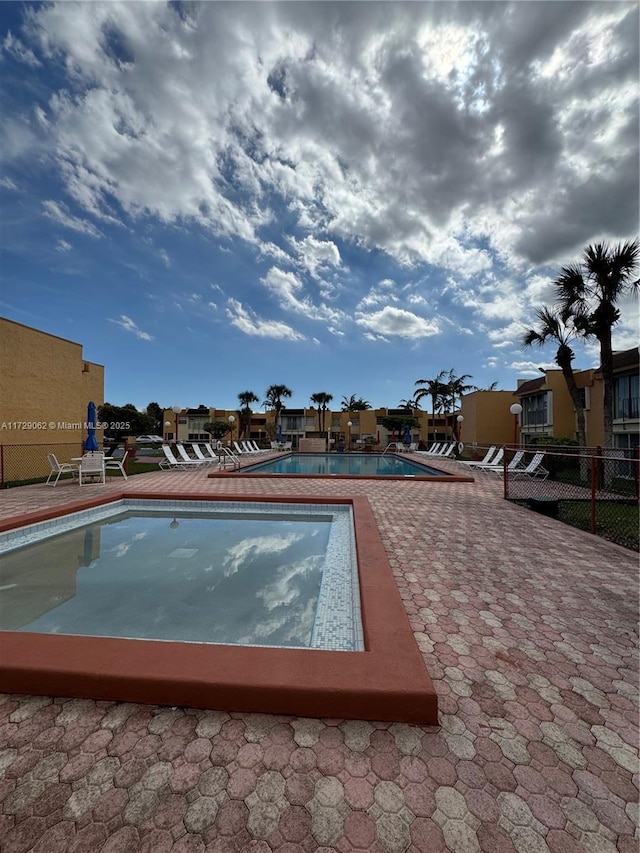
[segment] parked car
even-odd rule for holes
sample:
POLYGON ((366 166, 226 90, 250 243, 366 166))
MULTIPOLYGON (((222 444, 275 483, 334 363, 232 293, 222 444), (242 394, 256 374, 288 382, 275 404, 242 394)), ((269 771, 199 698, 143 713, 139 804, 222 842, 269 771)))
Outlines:
POLYGON ((142 435, 137 437, 136 438, 136 442, 140 444, 145 443, 152 443, 156 444, 165 442, 162 436, 154 435, 142 435))

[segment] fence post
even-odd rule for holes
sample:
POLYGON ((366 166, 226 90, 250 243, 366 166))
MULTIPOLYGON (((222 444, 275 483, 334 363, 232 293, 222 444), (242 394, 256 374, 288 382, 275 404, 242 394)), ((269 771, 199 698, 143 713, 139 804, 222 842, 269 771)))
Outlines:
POLYGON ((505 452, 503 456, 503 472, 504 494, 504 500, 508 499, 508 485, 507 454, 505 448, 505 452))
POLYGON ((0 443, 0 488, 4 488, 4 457, 3 452, 4 446, 0 443))
POLYGON ((592 534, 596 534, 596 490, 599 466, 598 461, 596 456, 591 456, 591 482, 590 531, 592 534))

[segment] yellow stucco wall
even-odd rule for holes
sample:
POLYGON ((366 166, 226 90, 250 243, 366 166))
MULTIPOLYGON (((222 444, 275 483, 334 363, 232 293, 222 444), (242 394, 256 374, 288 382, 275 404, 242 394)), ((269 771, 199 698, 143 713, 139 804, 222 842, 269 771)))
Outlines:
POLYGON ((97 407, 104 403, 104 366, 84 360, 82 345, 0 317, 0 443, 4 448, 4 480, 10 480, 22 476, 41 476, 49 470, 45 454, 57 444, 60 450, 53 450, 61 461, 79 454, 86 433, 85 426, 88 402, 93 400, 97 407), (39 452, 21 453, 10 451, 12 445, 40 445, 39 452))
POLYGON ((518 402, 512 391, 477 391, 464 396, 462 400, 461 413, 465 419, 462 426, 462 441, 468 449, 475 443, 482 445, 492 445, 511 444, 514 439, 514 418, 509 411, 511 405, 518 402))

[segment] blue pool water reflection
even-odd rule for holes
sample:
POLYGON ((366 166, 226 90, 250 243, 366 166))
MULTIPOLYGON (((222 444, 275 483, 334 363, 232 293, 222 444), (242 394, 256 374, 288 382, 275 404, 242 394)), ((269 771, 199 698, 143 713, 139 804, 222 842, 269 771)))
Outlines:
POLYGON ((253 465, 242 469, 241 473, 271 474, 332 475, 347 475, 375 477, 380 476, 411 477, 446 476, 444 472, 392 453, 382 454, 357 453, 353 454, 329 453, 308 453, 298 454, 294 453, 289 455, 253 465))

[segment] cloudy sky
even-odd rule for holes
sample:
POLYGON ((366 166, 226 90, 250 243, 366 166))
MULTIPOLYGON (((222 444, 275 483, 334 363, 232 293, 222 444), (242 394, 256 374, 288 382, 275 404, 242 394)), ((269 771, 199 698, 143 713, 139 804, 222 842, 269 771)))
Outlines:
MULTIPOLYGON (((84 344, 84 358, 106 365, 106 399, 114 403, 236 406, 238 392, 251 389, 262 399, 270 383, 289 385, 292 406, 303 406, 319 390, 392 407, 413 394, 416 379, 433 378, 442 368, 472 375, 474 384, 509 389, 553 362, 554 349, 522 350, 519 341, 537 306, 553 301, 552 277, 593 241, 630 239, 638 234, 638 4, 634 2, 257 2, 98 2, 0 5, 0 215, 0 315, 84 344)), ((637 306, 628 304, 615 338, 618 349, 637 345, 637 306)), ((597 350, 578 346, 577 368, 597 364, 597 350)))

